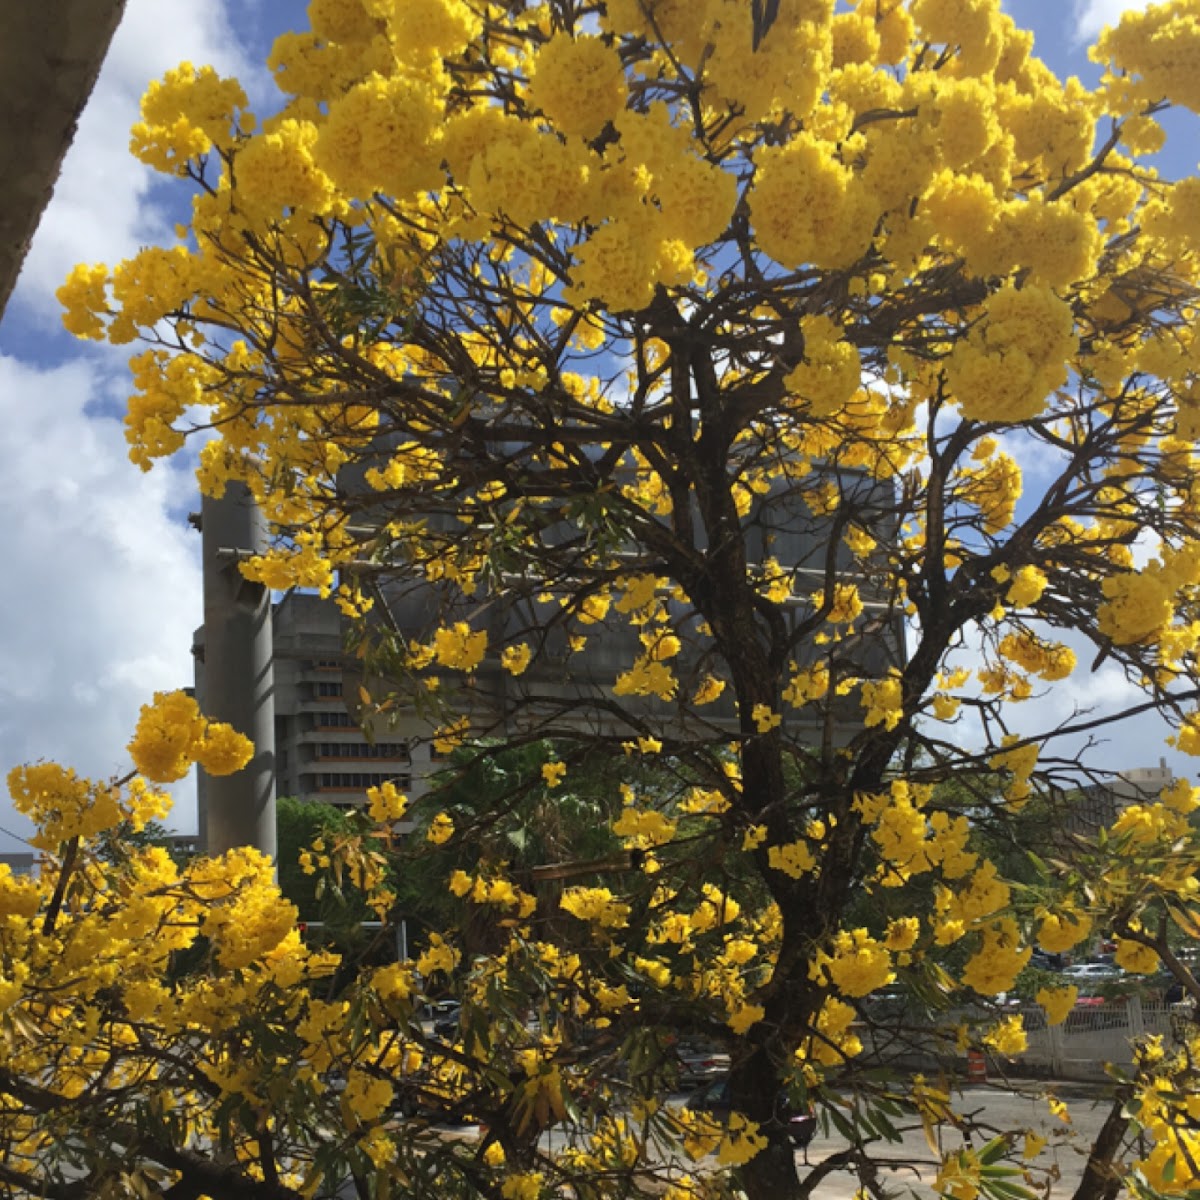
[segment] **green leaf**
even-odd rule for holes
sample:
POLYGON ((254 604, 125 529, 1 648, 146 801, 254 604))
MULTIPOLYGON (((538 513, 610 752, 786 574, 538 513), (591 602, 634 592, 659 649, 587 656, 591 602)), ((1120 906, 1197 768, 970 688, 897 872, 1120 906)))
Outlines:
POLYGON ((834 1105, 823 1110, 823 1115, 827 1115, 837 1132, 855 1144, 861 1142, 861 1136, 855 1124, 845 1118, 834 1105))
POLYGON ((980 1189, 983 1194, 996 1197, 1000 1200, 1037 1200, 1038 1193, 1026 1186, 1010 1183, 1005 1181, 989 1179, 985 1176, 981 1176, 980 1183, 980 1189))
POLYGON ((979 1161, 986 1166, 993 1164, 1002 1159, 1009 1149, 1009 1141, 1004 1135, 1000 1135, 987 1142, 978 1152, 979 1161))

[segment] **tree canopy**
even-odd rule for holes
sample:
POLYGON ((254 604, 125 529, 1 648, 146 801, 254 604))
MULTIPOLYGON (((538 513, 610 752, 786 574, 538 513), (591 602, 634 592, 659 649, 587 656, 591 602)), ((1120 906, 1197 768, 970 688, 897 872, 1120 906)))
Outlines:
MULTIPOLYGON (((280 36, 270 57, 282 105, 255 115, 237 81, 185 63, 148 89, 132 152, 192 190, 192 216, 175 245, 75 271, 60 293, 71 331, 138 348, 126 432, 139 467, 198 445, 200 487, 248 486, 278 539, 242 570, 273 589, 319 588, 359 626, 374 721, 419 704, 438 750, 474 762, 539 741, 553 754, 486 807, 435 790, 419 804, 419 850, 391 831, 406 806, 394 789, 378 789, 336 862, 384 919, 396 902, 381 863, 418 855, 461 907, 458 925, 425 936, 416 961, 375 968, 330 995, 326 958, 304 950, 251 854, 198 862, 173 875, 150 849, 100 870, 71 777, 14 775, 17 799, 45 820, 46 883, 6 885, 2 1178, 126 1185, 173 1195, 309 1196, 352 1173, 364 1195, 552 1196, 800 1197, 841 1165, 878 1195, 873 1143, 893 1115, 927 1121, 935 1103, 871 1039, 869 997, 898 978, 941 1000, 930 1046, 1021 1051, 1020 1018, 960 1006, 1009 990, 1036 946, 1063 952, 1109 932, 1128 971, 1170 967, 1200 996, 1166 931, 1198 932, 1196 789, 1186 780, 1125 809, 1096 842, 1010 881, 987 854, 1032 795, 1054 796, 1095 770, 1074 739, 1117 719, 1079 714, 1029 734, 1020 704, 1111 661, 1170 725, 1180 751, 1200 753, 1200 501, 1196 487, 1200 178, 1163 179, 1153 165, 1168 109, 1200 110, 1200 3, 1177 0, 1129 13, 1096 40, 1097 87, 1055 78, 996 0, 545 0, 311 0, 308 29, 280 36), (613 784, 596 811, 627 855, 523 864, 510 833, 529 817, 526 789, 566 796, 604 758, 613 784), (729 1048, 734 1114, 723 1127, 668 1103, 670 1034, 701 1032, 729 1048), (798 1171, 775 1111, 781 1088, 849 1129, 849 1151, 798 1171), (464 1000, 458 1038, 438 1038, 420 1020, 423 997, 450 993, 464 1000), (204 965, 168 987, 163 954, 203 933, 212 946, 204 965), (480 1143, 447 1142, 433 1118, 471 1113, 487 1121, 480 1143), (122 937, 162 943, 137 970, 104 971, 122 937), (454 933, 484 912, 491 953, 463 958, 454 933), (402 1086, 429 1118, 387 1119, 402 1086), (101 1154, 93 1112, 118 1143, 101 1154)), ((1125 1177, 1150 1194, 1182 1194, 1200 1181, 1186 1047, 1145 1049, 1084 1185, 1095 1198, 1125 1177), (1133 1114, 1142 1149, 1119 1148, 1133 1114)), ((131 753, 152 779, 198 717, 166 697, 148 711, 131 753)), ((1011 1186, 969 1145, 945 1153, 936 1188, 959 1198, 1011 1186)), ((1065 985, 1038 993, 1049 1019, 1062 1021, 1076 997, 1065 985)), ((1025 1171, 1017 1138, 996 1148, 1025 1171)))

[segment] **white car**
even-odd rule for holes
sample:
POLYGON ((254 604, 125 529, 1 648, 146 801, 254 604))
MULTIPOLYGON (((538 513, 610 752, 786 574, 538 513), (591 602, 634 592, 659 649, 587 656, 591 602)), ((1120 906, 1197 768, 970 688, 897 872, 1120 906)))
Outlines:
POLYGON ((1060 973, 1065 977, 1076 982, 1097 982, 1114 981, 1125 975, 1122 969, 1111 964, 1103 963, 1084 963, 1067 967, 1060 973))

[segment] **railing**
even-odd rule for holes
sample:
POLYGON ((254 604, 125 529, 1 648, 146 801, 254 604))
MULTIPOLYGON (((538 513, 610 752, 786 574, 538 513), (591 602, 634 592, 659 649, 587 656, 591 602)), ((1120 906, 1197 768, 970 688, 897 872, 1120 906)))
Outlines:
MULTIPOLYGON (((1049 1026, 1042 1006, 1026 1002, 1019 1009, 961 1012, 959 1017, 980 1029, 993 1021, 1001 1011, 1021 1012, 1028 1040, 1027 1049, 1010 1061, 1008 1067, 1014 1074, 1027 1073, 1065 1080, 1094 1081, 1106 1079, 1105 1065, 1109 1063, 1128 1069, 1134 1063, 1134 1043, 1145 1036, 1161 1036, 1168 1051, 1182 1040, 1184 1029, 1196 1029, 1197 1016, 1190 1003, 1168 1003, 1131 993, 1078 1003, 1061 1025, 1049 1026)), ((872 1027, 863 1026, 860 1035, 883 1061, 902 1062, 915 1069, 953 1069, 956 1058, 960 1069, 965 1070, 960 1051, 933 1036, 938 1021, 907 1011, 897 1011, 890 1022, 886 1013, 879 1013, 872 1027)))
POLYGON ((1133 994, 1124 997, 1114 998, 1093 1006, 1077 1005, 1060 1026, 1049 1026, 1039 1005, 1024 1005, 1021 1010, 1028 1038, 1028 1049, 1018 1058, 1019 1066, 1042 1070, 1057 1078, 1091 1080, 1104 1078, 1106 1062, 1128 1068, 1134 1061, 1133 1043, 1135 1039, 1147 1035, 1159 1035, 1169 1044, 1183 1024, 1193 1020, 1191 1006, 1152 1001, 1133 994))

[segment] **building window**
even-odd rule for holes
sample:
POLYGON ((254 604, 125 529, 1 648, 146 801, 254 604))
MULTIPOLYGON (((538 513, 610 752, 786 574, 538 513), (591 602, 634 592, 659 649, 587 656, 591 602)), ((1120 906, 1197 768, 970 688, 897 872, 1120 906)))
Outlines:
POLYGON ((316 685, 316 694, 320 697, 339 697, 343 695, 343 684, 339 679, 338 681, 319 681, 316 685))
POLYGON ((408 776, 373 774, 365 772, 323 772, 317 776, 317 787, 319 791, 334 790, 353 790, 360 791, 390 781, 402 789, 408 789, 410 780, 408 776))
POLYGON ((320 711, 312 714, 313 718, 314 728, 329 728, 358 729, 358 723, 345 711, 338 712, 334 711, 320 711))
POLYGON ((390 742, 369 743, 364 741, 321 743, 316 746, 317 758, 385 759, 405 762, 409 762, 409 751, 406 743, 390 742))

